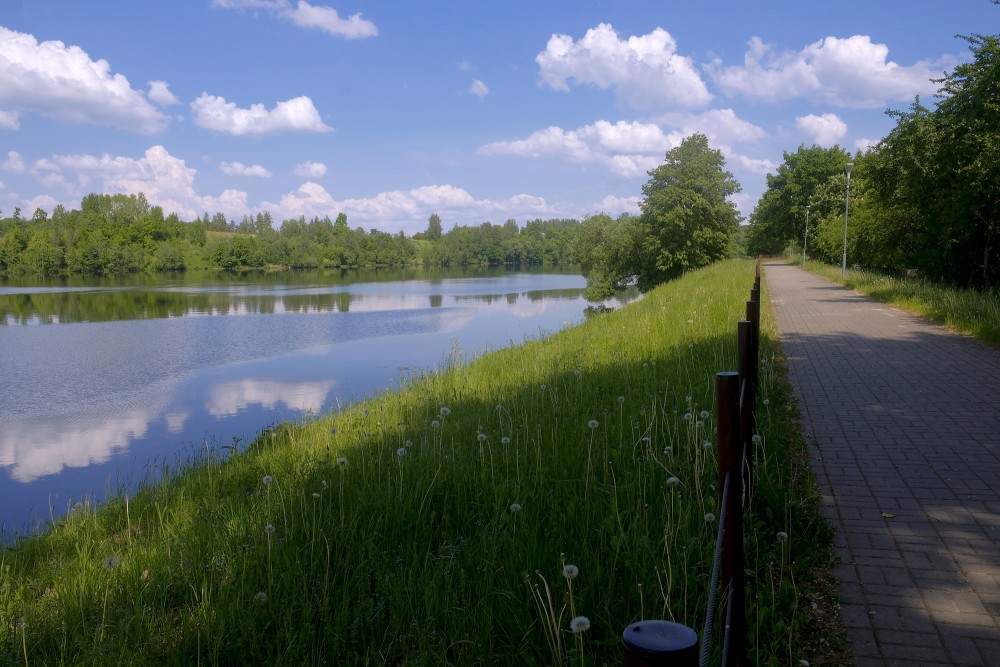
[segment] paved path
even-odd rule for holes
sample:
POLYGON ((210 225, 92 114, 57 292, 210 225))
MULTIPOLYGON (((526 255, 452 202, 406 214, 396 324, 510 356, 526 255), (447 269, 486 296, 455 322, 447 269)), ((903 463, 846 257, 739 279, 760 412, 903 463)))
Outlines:
POLYGON ((841 563, 834 569, 841 583, 842 617, 855 652, 855 666, 912 665, 1000 666, 1000 352, 784 264, 771 263, 764 270, 774 305, 781 341, 802 415, 813 467, 822 493, 824 515, 837 532, 833 548, 841 563))

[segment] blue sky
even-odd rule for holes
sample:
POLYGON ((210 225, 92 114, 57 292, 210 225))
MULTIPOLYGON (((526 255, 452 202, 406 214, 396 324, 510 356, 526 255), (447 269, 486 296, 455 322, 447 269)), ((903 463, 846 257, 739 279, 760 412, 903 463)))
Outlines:
POLYGON ((883 137, 895 124, 883 111, 906 108, 917 95, 931 103, 935 78, 971 56, 956 34, 998 33, 1000 8, 988 0, 827 2, 719 0, 714 2, 622 1, 527 2, 316 0, 1 0, 0 5, 0 211, 76 208, 87 193, 144 192, 151 202, 186 219, 222 211, 231 221, 266 210, 277 220, 347 213, 349 225, 410 234, 423 230, 432 212, 450 226, 637 211, 648 170, 663 162, 665 153, 694 131, 706 134, 744 190, 733 200, 747 216, 766 187, 765 175, 802 144, 862 149, 883 137))

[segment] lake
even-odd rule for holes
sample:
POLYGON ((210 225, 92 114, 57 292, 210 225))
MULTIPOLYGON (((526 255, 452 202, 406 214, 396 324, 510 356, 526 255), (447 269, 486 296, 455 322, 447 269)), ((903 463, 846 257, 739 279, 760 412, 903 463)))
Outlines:
MULTIPOLYGON (((118 280, 71 278, 19 286, 0 284, 0 539, 39 530, 77 503, 132 489, 166 465, 188 460, 206 450, 246 443, 274 422, 302 420, 395 386, 409 376, 556 331, 584 319, 583 277, 552 269, 428 269, 289 272, 232 276, 186 274, 168 278, 144 276, 118 280)), ((639 296, 632 290, 608 305, 614 306, 639 296)))

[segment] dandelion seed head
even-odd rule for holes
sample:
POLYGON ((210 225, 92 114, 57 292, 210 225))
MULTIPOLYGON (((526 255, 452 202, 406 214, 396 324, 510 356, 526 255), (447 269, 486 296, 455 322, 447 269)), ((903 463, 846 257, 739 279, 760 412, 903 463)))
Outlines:
POLYGON ((672 446, 666 446, 664 449, 664 454, 669 457, 672 457, 673 453, 673 449, 672 446))
POLYGON ((326 480, 322 480, 321 483, 323 489, 327 489, 328 487, 328 481, 326 480))
POLYGON ((118 566, 120 562, 120 557, 116 555, 113 555, 103 560, 103 567, 106 569, 112 569, 118 566))
POLYGON ((625 402, 625 398, 623 395, 619 395, 617 398, 618 403, 622 404, 623 403, 625 402))
POLYGON ((512 503, 509 508, 510 512, 515 513, 519 512, 522 510, 522 506, 518 503, 512 503))
POLYGON ((477 441, 481 443, 487 440, 487 435, 484 433, 479 433, 477 436, 477 441))
POLYGON ((404 442, 404 446, 408 448, 412 447, 413 443, 411 440, 407 440, 404 442))
POLYGON ((261 591, 255 594, 254 599, 259 603, 265 603, 268 599, 267 592, 261 591))
POLYGON ((575 369, 574 371, 574 375, 577 377, 579 377, 581 375, 581 371, 579 369, 575 369))
POLYGON ((405 448, 401 447, 396 450, 396 453, 397 457, 401 458, 405 457, 407 451, 405 448))
POLYGON ((716 517, 713 513, 709 512, 704 515, 704 519, 707 523, 711 523, 715 521, 716 517))
POLYGON ((778 540, 778 541, 783 542, 787 540, 788 538, 788 533, 784 531, 779 531, 776 536, 778 540))
POLYGON ((768 406, 770 403, 769 399, 765 399, 761 402, 763 402, 763 405, 768 406))
POLYGON ((498 411, 502 411, 503 410, 503 406, 501 404, 497 404, 494 408, 498 411))
POLYGON ((440 422, 436 419, 431 421, 431 427, 433 428, 437 428, 440 426, 440 422))
POLYGON ((501 443, 505 445, 506 445, 510 444, 511 440, 508 436, 503 436, 501 439, 501 443))
POLYGON ((702 444, 703 448, 706 449, 710 449, 712 446, 712 442, 709 440, 704 440, 702 444))
POLYGON ((315 499, 317 499, 321 498, 321 494, 317 492, 313 492, 311 496, 315 499))
POLYGON ((702 410, 699 415, 702 420, 706 420, 710 417, 710 413, 706 410, 702 410))
POLYGON ((263 484, 268 485, 270 485, 273 481, 273 477, 270 475, 265 475, 262 479, 263 484))
POLYGON ((671 476, 666 480, 666 484, 669 486, 674 486, 680 484, 680 480, 679 478, 675 476, 671 476))
POLYGON ((446 407, 442 407, 439 411, 440 416, 446 416, 450 414, 451 412, 450 408, 446 407))
POLYGON ((692 419, 692 413, 690 412, 686 412, 683 416, 683 420, 687 421, 691 421, 692 419))
POLYGON ((275 526, 272 524, 267 524, 264 529, 267 534, 273 534, 275 531, 275 526))
POLYGON ((547 385, 543 383, 543 384, 540 385, 541 390, 543 390, 544 391, 547 387, 547 385))
POLYGON ((595 419, 590 419, 587 424, 590 429, 595 429, 599 426, 599 422, 595 419))
POLYGON ((640 440, 641 442, 646 443, 650 442, 650 437, 647 435, 645 435, 640 438, 640 440))
POLYGON ((563 568, 563 576, 568 579, 572 579, 576 578, 579 574, 579 568, 572 564, 565 564, 563 568))
POLYGON ((570 630, 575 634, 580 634, 590 629, 591 625, 589 619, 584 616, 577 616, 570 621, 570 630))
POLYGON ((349 460, 345 457, 342 456, 337 458, 337 465, 343 467, 347 465, 348 461, 349 460))
POLYGON ((756 434, 752 435, 752 440, 753 444, 759 444, 762 440, 760 435, 756 434))

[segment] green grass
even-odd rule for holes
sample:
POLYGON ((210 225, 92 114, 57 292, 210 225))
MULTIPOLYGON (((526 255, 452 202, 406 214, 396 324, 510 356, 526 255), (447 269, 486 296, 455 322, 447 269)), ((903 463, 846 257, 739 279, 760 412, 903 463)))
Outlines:
MULTIPOLYGON (((716 531, 717 501, 713 411, 714 374, 736 367, 735 333, 753 278, 753 262, 735 260, 689 274, 619 311, 591 318, 580 326, 405 383, 404 387, 303 424, 283 424, 261 434, 247 449, 224 460, 209 458, 164 475, 135 496, 76 510, 45 534, 0 552, 0 662, 15 664, 171 664, 572 665, 621 664, 621 630, 644 617, 674 619, 701 631, 716 531), (589 618, 590 628, 576 635, 568 628, 576 615, 589 618), (578 577, 564 577, 566 564, 578 568, 578 577)), ((815 490, 789 420, 794 412, 768 318, 764 333, 755 495, 746 531, 750 644, 753 664, 796 664, 812 650, 809 579, 829 563, 829 531, 817 516, 815 490)))
POLYGON ((872 297, 972 336, 992 345, 1000 345, 1000 292, 961 289, 918 278, 903 278, 866 270, 852 269, 847 271, 846 281, 841 279, 841 267, 810 260, 805 267, 808 271, 872 297))

